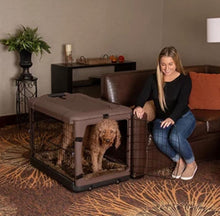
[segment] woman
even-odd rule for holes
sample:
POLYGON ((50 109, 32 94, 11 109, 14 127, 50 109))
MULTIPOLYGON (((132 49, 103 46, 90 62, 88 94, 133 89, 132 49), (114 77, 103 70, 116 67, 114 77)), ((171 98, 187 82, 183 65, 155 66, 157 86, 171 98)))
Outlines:
POLYGON ((158 148, 175 162, 176 162, 176 167, 172 173, 172 177, 177 179, 181 178, 183 180, 189 180, 193 178, 197 169, 197 165, 190 145, 187 139, 191 134, 195 126, 195 119, 188 106, 188 101, 191 90, 191 80, 184 70, 179 56, 176 49, 173 47, 165 47, 160 53, 158 59, 157 72, 149 77, 145 85, 143 90, 138 99, 134 113, 138 118, 142 118, 144 113, 143 107, 146 101, 150 99, 153 99, 156 109, 156 118, 153 122, 153 138, 158 148))

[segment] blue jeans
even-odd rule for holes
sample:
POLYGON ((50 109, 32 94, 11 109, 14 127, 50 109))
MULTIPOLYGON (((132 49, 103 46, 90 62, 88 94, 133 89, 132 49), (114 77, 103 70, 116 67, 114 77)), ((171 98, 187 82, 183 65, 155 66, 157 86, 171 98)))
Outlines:
POLYGON ((160 127, 160 126, 162 119, 155 119, 153 123, 153 137, 154 141, 160 150, 164 153, 175 162, 177 162, 180 158, 181 156, 185 161, 186 163, 190 163, 194 161, 195 159, 190 145, 187 139, 191 134, 193 131, 195 127, 195 118, 191 111, 190 110, 180 118, 178 119, 174 125, 164 128, 160 127))

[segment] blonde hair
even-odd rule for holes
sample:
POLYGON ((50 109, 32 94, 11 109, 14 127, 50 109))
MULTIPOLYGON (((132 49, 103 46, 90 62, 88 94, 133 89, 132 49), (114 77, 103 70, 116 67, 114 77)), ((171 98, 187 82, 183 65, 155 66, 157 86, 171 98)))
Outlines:
POLYGON ((165 56, 167 57, 171 57, 173 60, 176 66, 176 71, 185 75, 186 75, 186 72, 185 72, 181 62, 181 60, 177 51, 174 46, 170 46, 162 49, 159 55, 157 65, 157 72, 156 70, 157 77, 158 91, 158 95, 160 106, 163 111, 165 111, 165 108, 167 108, 166 101, 165 102, 164 85, 164 76, 162 72, 161 73, 160 62, 161 58, 165 56))

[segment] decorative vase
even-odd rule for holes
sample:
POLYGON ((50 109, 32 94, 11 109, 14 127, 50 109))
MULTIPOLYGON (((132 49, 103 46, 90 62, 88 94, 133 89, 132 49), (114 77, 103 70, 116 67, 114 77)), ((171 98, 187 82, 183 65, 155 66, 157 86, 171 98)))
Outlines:
POLYGON ((33 54, 25 50, 23 50, 19 53, 20 55, 20 61, 19 65, 23 68, 23 71, 19 78, 21 80, 31 80, 33 79, 33 75, 29 72, 29 69, 32 65, 31 59, 32 55, 33 54))

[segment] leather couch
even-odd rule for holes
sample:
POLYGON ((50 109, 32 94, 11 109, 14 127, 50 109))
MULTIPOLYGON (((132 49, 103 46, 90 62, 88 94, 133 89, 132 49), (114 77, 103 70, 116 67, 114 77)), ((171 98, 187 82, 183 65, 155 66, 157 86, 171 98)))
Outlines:
MULTIPOLYGON (((153 141, 150 128, 151 128, 151 123, 147 123, 146 116, 142 119, 138 119, 133 116, 132 124, 131 153, 131 175, 133 178, 140 177, 153 171, 165 167, 170 166, 174 163, 167 157, 159 151, 153 141)), ((194 152, 196 160, 211 160, 220 158, 220 110, 203 110, 192 110, 196 119, 196 127, 193 133, 188 139, 194 152)), ((105 74, 101 77, 101 98, 110 102, 132 107, 135 103, 137 97, 142 89, 146 79, 151 73, 155 73, 155 70, 138 70, 136 71, 119 72, 115 73, 105 74)), ((200 66, 188 66, 183 68, 188 71, 192 71, 202 73, 220 73, 220 66, 202 65, 200 66)))

